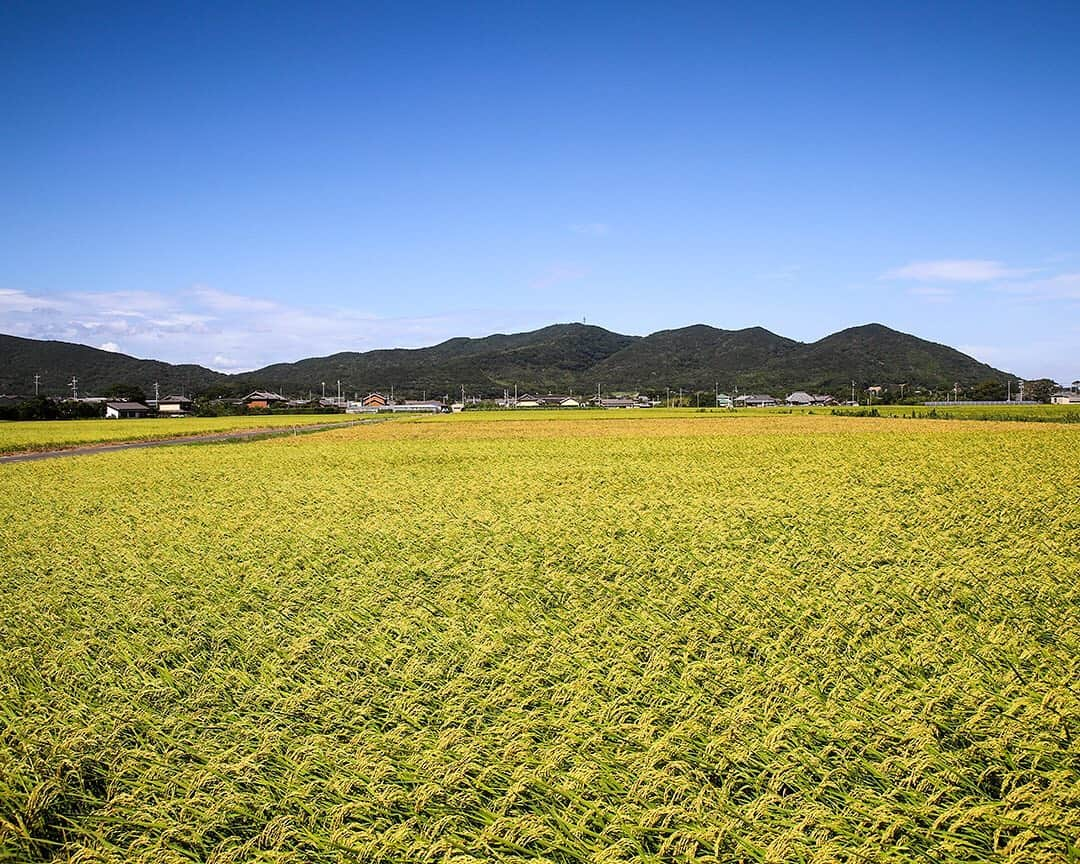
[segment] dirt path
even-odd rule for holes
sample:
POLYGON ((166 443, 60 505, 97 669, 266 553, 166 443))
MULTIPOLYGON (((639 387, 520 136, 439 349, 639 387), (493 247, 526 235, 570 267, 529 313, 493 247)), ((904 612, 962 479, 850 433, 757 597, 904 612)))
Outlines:
POLYGON ((372 423, 371 419, 288 427, 266 427, 147 440, 110 442, 76 446, 62 449, 42 451, 26 451, 0 456, 0 463, 26 462, 83 455, 90 455, 121 450, 138 449, 198 443, 248 440, 254 438, 266 438, 323 431, 336 428, 346 428, 365 423, 372 423))

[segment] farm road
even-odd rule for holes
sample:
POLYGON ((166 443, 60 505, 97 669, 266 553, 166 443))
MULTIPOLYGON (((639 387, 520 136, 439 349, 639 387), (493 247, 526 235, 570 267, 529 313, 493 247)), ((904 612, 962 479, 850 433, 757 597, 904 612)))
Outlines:
POLYGON ((256 438, 266 438, 297 434, 305 434, 337 428, 345 428, 374 421, 367 419, 361 420, 303 426, 279 427, 268 427, 137 441, 126 441, 78 446, 62 449, 42 451, 27 451, 0 456, 0 464, 7 463, 26 462, 84 455, 91 455, 114 451, 213 442, 240 441, 256 438))

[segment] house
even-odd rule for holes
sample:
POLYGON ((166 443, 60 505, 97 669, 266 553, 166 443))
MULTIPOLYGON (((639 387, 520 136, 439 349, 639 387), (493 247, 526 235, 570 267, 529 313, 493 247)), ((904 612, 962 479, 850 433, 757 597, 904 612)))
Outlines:
POLYGON ((558 408, 581 407, 581 401, 572 396, 557 394, 547 394, 549 395, 536 397, 536 401, 539 407, 558 408))
POLYGON ((107 401, 106 406, 105 417, 108 419, 128 419, 143 418, 147 416, 150 410, 148 406, 142 403, 137 402, 107 401))
POLYGON ((389 402, 388 398, 384 395, 378 392, 371 392, 361 400, 361 406, 371 408, 379 408, 387 406, 389 402))
POLYGON ((733 401, 731 395, 724 393, 718 393, 715 398, 716 400, 716 407, 725 408, 729 408, 733 407, 733 401))
POLYGON ((597 403, 601 408, 609 409, 622 408, 635 408, 640 406, 640 403, 635 399, 627 397, 619 397, 605 398, 601 397, 597 403))
POLYGON ((157 401, 157 409, 159 414, 164 415, 180 415, 188 413, 193 409, 193 401, 181 395, 170 395, 157 401))
POLYGON ((827 406, 837 404, 836 400, 833 396, 826 394, 810 394, 803 391, 795 391, 785 399, 785 403, 790 406, 802 407, 817 406, 827 406))
POLYGON ((395 412, 414 413, 440 413, 444 411, 444 405, 441 401, 433 400, 407 400, 384 406, 384 410, 395 412))
POLYGON ((1061 390, 1054 392, 1051 396, 1051 404, 1066 405, 1080 405, 1080 392, 1076 392, 1068 390, 1061 390))
POLYGON ((242 401, 247 408, 263 409, 276 407, 287 401, 285 397, 272 391, 264 391, 256 390, 244 397, 242 401))
POLYGON ((737 407, 772 407, 777 405, 778 401, 773 397, 766 394, 746 394, 736 398, 735 403, 737 407))
POLYGON ((514 402, 514 407, 519 408, 532 408, 539 407, 540 403, 536 396, 527 393, 519 395, 514 402))

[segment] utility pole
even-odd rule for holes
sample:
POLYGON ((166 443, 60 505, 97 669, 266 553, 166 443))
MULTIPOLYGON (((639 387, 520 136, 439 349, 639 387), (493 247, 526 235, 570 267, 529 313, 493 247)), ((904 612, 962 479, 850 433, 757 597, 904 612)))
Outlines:
POLYGON ((715 394, 714 392, 715 398, 715 407, 719 408, 718 387, 718 382, 715 382, 714 388, 715 394))
POLYGON ((856 404, 855 393, 855 382, 853 379, 851 382, 851 402, 856 404))
POLYGON ((337 389, 338 393, 337 398, 337 404, 340 405, 342 397, 341 396, 341 383, 338 378, 337 382, 337 389))
POLYGON ((35 397, 39 396, 39 389, 40 375, 35 373, 34 377, 35 397))
POLYGON ((73 375, 69 386, 72 388, 72 393, 73 399, 77 399, 77 387, 78 379, 73 375))
POLYGON ((155 381, 154 385, 155 401, 155 405, 160 401, 159 388, 159 383, 155 381))
POLYGON ((325 381, 321 382, 322 386, 322 399, 325 400, 325 381))
POLYGON ((1024 381, 1020 380, 1018 383, 1019 395, 1019 401, 1022 403, 1024 400, 1024 381))
POLYGON ((666 387, 666 395, 665 399, 667 408, 671 408, 670 391, 670 387, 666 387))

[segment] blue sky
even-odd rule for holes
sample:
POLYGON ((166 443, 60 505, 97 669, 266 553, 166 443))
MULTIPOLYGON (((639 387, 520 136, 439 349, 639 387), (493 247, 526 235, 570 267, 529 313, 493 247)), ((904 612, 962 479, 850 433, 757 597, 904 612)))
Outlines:
POLYGON ((381 3, 14 3, 0 6, 0 332, 82 342, 135 354, 232 370, 337 351, 428 344, 453 336, 526 329, 578 319, 634 334, 700 322, 728 328, 759 325, 803 341, 870 320, 946 343, 1025 377, 1080 378, 1080 4, 1061 4, 381 3))

